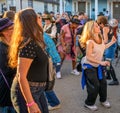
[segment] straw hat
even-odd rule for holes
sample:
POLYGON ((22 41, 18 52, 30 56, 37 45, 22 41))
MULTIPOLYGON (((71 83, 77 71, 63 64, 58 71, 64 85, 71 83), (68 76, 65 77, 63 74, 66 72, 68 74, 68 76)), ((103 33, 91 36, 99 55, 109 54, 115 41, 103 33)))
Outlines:
POLYGON ((46 14, 43 18, 45 20, 51 20, 49 21, 53 22, 52 16, 50 14, 46 14))

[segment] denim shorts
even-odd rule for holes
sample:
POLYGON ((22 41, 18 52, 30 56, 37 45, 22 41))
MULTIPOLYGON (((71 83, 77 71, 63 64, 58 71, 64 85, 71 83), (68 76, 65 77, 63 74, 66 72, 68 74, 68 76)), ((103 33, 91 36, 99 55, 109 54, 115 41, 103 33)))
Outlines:
MULTIPOLYGON (((18 113, 28 113, 27 106, 26 107, 26 102, 20 90, 20 88, 17 80, 15 76, 15 80, 14 78, 11 90, 11 99, 14 107, 17 112, 18 113)), ((36 102, 40 109, 42 113, 49 113, 48 110, 48 108, 46 100, 44 93, 44 89, 45 89, 44 87, 36 86, 30 86, 31 93, 35 102, 36 102)))

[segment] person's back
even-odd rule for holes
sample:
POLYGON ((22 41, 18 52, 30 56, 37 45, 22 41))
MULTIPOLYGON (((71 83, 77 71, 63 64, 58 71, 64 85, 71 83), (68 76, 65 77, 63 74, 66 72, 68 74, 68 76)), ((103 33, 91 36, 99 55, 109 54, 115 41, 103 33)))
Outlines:
POLYGON ((15 113, 15 110, 13 108, 10 96, 10 90, 12 82, 16 72, 16 70, 9 67, 8 64, 8 51, 9 43, 10 43, 7 39, 11 40, 9 39, 11 38, 10 36, 12 32, 11 33, 9 29, 12 29, 12 25, 13 25, 12 21, 11 21, 7 18, 3 18, 1 19, 0 20, 0 113, 7 113, 11 111, 11 113, 15 113), (9 37, 8 35, 9 33, 9 37))
POLYGON ((51 56, 54 66, 55 64, 56 70, 56 74, 57 78, 61 78, 61 71, 60 73, 61 65, 61 59, 59 54, 53 41, 50 36, 46 33, 44 33, 44 40, 46 45, 46 49, 47 53, 51 56))
POLYGON ((46 46, 46 50, 52 58, 53 63, 60 63, 61 61, 60 55, 59 55, 55 45, 53 41, 50 36, 45 33, 44 34, 44 39, 46 46))

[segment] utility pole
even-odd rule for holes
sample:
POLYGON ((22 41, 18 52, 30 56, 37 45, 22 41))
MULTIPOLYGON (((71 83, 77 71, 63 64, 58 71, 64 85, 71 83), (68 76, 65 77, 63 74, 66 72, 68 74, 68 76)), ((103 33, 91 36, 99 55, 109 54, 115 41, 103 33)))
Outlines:
POLYGON ((20 0, 20 9, 22 9, 22 0, 20 0))
POLYGON ((64 13, 63 12, 63 0, 60 0, 60 14, 64 13))
POLYGON ((4 7, 4 11, 8 10, 8 0, 4 1, 6 2, 4 7))

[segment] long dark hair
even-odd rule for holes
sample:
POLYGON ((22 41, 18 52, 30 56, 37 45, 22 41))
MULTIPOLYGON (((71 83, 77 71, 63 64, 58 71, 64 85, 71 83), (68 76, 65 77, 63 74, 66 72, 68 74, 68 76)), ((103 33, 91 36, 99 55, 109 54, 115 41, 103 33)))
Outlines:
POLYGON ((28 8, 26 9, 21 11, 18 16, 19 16, 20 22, 21 22, 22 32, 21 33, 22 37, 27 38, 31 38, 38 42, 43 43, 44 45, 43 36, 43 29, 38 25, 37 20, 37 15, 33 9, 32 8, 28 8))
POLYGON ((18 55, 18 51, 20 48, 25 46, 31 39, 38 43, 38 45, 42 47, 43 48, 45 48, 45 46, 43 38, 43 30, 38 23, 38 19, 37 15, 33 9, 32 8, 29 8, 22 10, 18 12, 15 16, 14 25, 14 30, 13 32, 11 44, 9 52, 9 62, 10 66, 14 68, 15 67, 17 66, 18 55))

